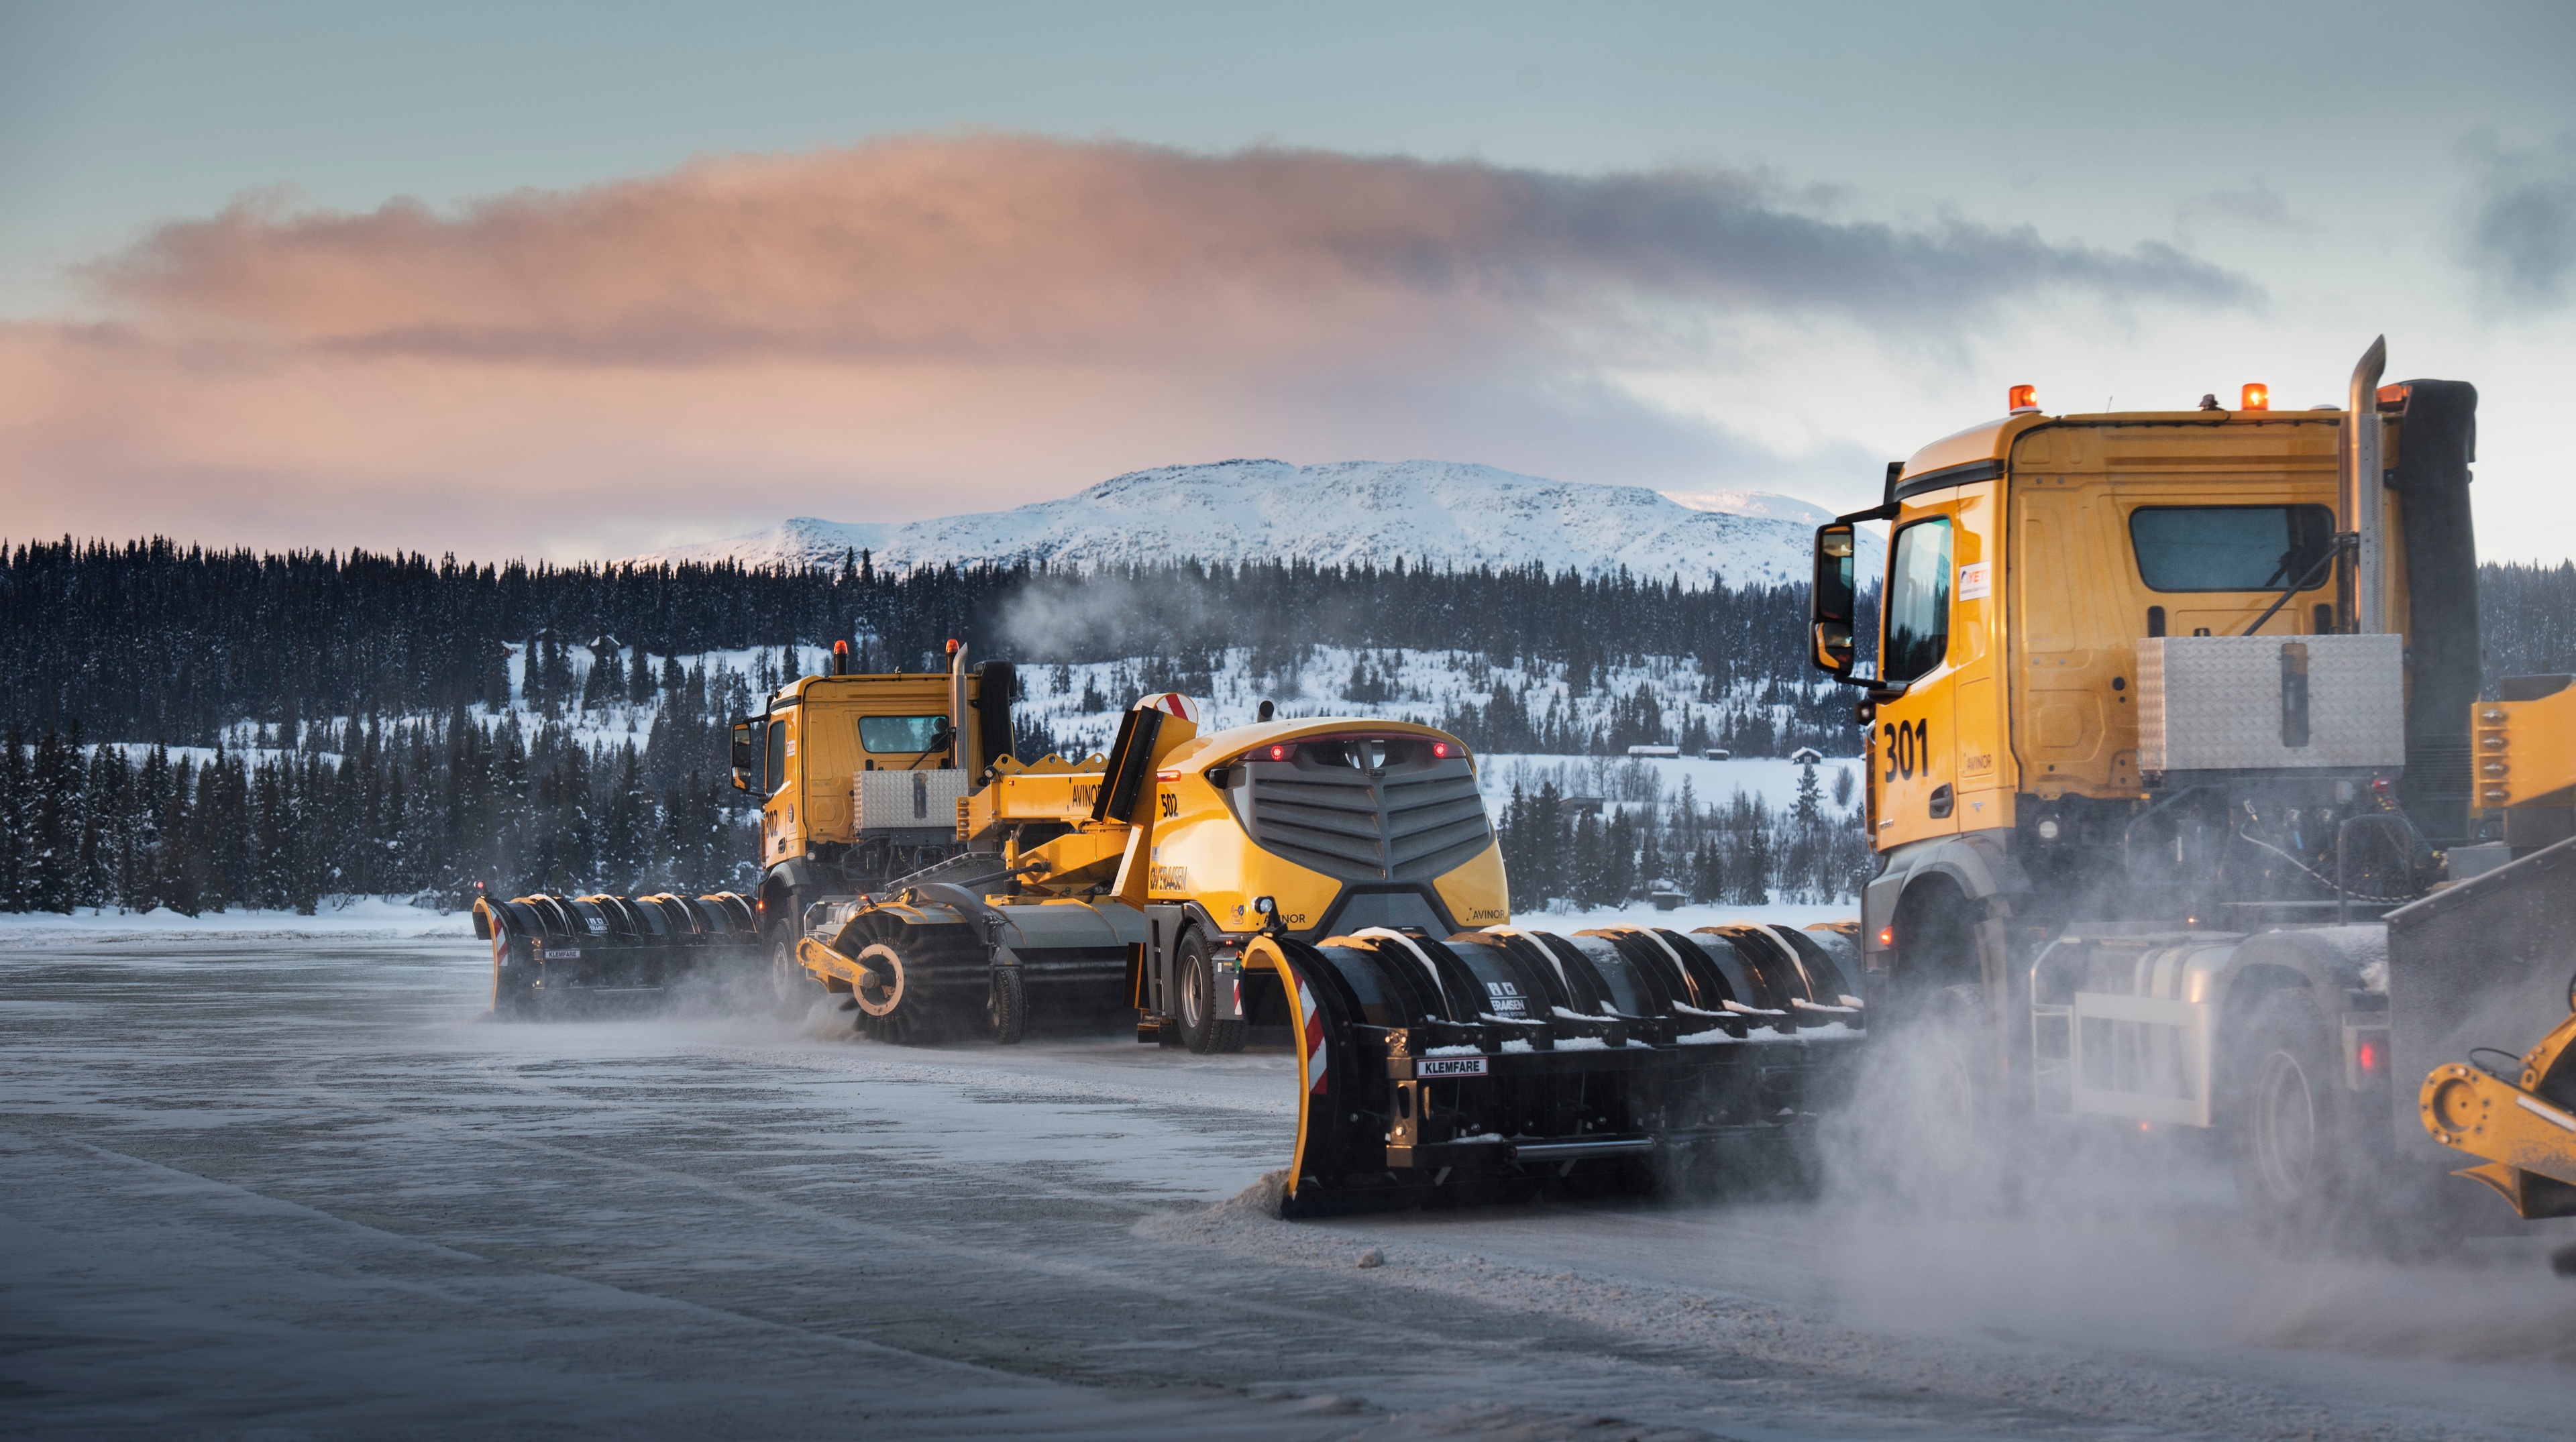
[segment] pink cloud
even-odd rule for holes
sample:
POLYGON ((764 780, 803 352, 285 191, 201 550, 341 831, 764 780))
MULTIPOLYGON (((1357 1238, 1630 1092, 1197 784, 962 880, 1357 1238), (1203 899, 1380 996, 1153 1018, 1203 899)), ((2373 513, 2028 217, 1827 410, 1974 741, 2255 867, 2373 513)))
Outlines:
POLYGON ((7 534, 168 532, 211 540, 600 555, 796 514, 898 518, 1018 503, 1138 466, 1245 453, 1302 460, 1424 453, 1625 481, 1724 463, 1728 438, 1604 392, 1601 369, 1676 360, 1674 315, 1821 314, 1918 329, 1971 324, 2040 293, 2230 305, 2255 298, 2237 279, 2154 246, 2116 255, 1958 225, 1914 231, 1807 216, 1753 177, 1697 171, 1571 176, 1485 166, 1267 149, 1211 157, 1125 144, 951 134, 796 155, 725 157, 575 191, 514 193, 443 212, 402 200, 363 214, 302 210, 273 194, 170 225, 80 270, 95 315, 0 323, 0 470, 10 494, 7 534))

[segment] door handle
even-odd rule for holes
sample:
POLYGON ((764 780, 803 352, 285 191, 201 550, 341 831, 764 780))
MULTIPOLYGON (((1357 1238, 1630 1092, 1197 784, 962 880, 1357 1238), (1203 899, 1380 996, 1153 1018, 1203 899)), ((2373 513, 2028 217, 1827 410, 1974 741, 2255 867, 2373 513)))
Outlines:
POLYGON ((1944 784, 1935 788, 1929 795, 1929 815, 1934 819, 1946 819, 1952 815, 1955 801, 1952 785, 1944 784))

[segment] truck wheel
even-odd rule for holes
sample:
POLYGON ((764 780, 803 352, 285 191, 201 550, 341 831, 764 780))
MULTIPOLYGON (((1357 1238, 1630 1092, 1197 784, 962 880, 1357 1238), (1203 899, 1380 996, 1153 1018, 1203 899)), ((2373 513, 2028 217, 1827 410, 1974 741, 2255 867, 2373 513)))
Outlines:
POLYGON ((768 979, 778 1005, 784 1010, 801 1011, 811 1000, 813 983, 797 958, 795 939, 783 930, 774 934, 768 948, 768 979))
POLYGON ((1242 1020, 1218 1020, 1219 1007, 1212 951, 1198 927, 1185 928, 1176 950, 1179 975, 1180 1028, 1184 1045, 1194 1054, 1240 1052, 1244 1046, 1245 1030, 1242 1020))
POLYGON ((1018 1044, 1023 1038, 1027 1016, 1027 1004, 1023 978, 1018 966, 998 966, 994 968, 988 1002, 988 1015, 995 1044, 1008 1046, 1018 1044))
POLYGON ((2332 1071, 2333 1045, 2302 994, 2288 993, 2267 998, 2254 1009, 2241 1034, 2228 1091, 2224 1095, 2240 1196, 2262 1224, 2310 1231, 2331 1218, 2341 1197, 2350 1148, 2343 1134, 2341 1089, 2332 1071))

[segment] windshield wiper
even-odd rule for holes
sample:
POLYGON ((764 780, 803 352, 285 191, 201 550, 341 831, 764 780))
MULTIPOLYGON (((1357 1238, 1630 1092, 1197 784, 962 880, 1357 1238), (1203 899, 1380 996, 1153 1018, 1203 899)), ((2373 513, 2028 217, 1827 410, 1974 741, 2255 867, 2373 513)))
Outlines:
POLYGON ((2358 533, 2340 533, 2307 572, 2288 585, 2266 610, 2240 635, 2253 636, 2297 594, 2314 586, 2337 558, 2357 547, 2358 533))

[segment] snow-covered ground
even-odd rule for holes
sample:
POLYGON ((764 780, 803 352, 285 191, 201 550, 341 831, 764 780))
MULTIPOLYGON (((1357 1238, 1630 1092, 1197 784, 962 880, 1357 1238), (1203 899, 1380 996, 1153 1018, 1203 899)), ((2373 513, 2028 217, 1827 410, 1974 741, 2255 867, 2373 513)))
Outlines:
POLYGON ((440 911, 385 897, 326 897, 311 916, 287 910, 239 909, 188 916, 163 908, 141 913, 83 907, 70 913, 0 913, 0 948, 18 948, 81 940, 134 939, 169 941, 277 938, 364 940, 471 937, 471 913, 440 911))
MULTIPOLYGON (((1640 487, 1560 482, 1479 465, 1432 461, 1346 462, 1299 467, 1275 460, 1234 460, 1140 471, 1105 481, 1069 497, 993 512, 902 523, 845 523, 802 517, 757 534, 634 557, 639 562, 733 560, 748 565, 840 566, 851 551, 867 550, 879 569, 1023 559, 1077 569, 1197 560, 1212 562, 1301 559, 1327 566, 1404 562, 1466 570, 1543 564, 1548 570, 1600 574, 1617 571, 1704 587, 1713 576, 1735 586, 1801 584, 1810 576, 1812 530, 1831 514, 1807 502, 1771 493, 1710 491, 1664 494, 1640 487)), ((1884 551, 1875 535, 1864 538, 1863 571, 1875 575, 1884 551)))
POLYGON ((2407 1262, 2265 1245, 2239 1228, 2222 1171, 2186 1147, 2054 1148, 2022 1160, 2019 1204, 1998 1208, 1922 1174, 1873 1174, 1865 1127, 1844 1134, 1824 1203, 1674 1200, 1280 1223, 1258 1205, 1295 1129, 1293 1059, 1277 1052, 1208 1059, 1111 1038, 915 1050, 864 1044, 830 1010, 791 1020, 722 1004, 541 1026, 484 1019, 484 959, 472 941, 323 941, 132 949, 75 943, 0 953, 0 1284, 12 1345, 0 1349, 0 1410, 13 1434, 1405 1438, 2560 1438, 2576 1408, 2576 1288, 2548 1276, 2535 1237, 2426 1250, 2407 1262))
MULTIPOLYGON (((441 912, 394 897, 326 898, 311 916, 285 910, 241 909, 187 916, 163 908, 141 913, 83 907, 71 913, 0 913, 0 950, 52 947, 64 943, 137 940, 163 942, 285 940, 338 942, 446 939, 472 936, 471 912, 441 912)), ((1745 906, 1685 904, 1667 912, 1639 903, 1632 906, 1588 909, 1572 908, 1523 913, 1522 921, 1554 929, 1575 930, 1621 922, 1646 923, 1682 930, 1745 921, 1801 926, 1842 919, 1853 913, 1850 904, 1745 906)))

